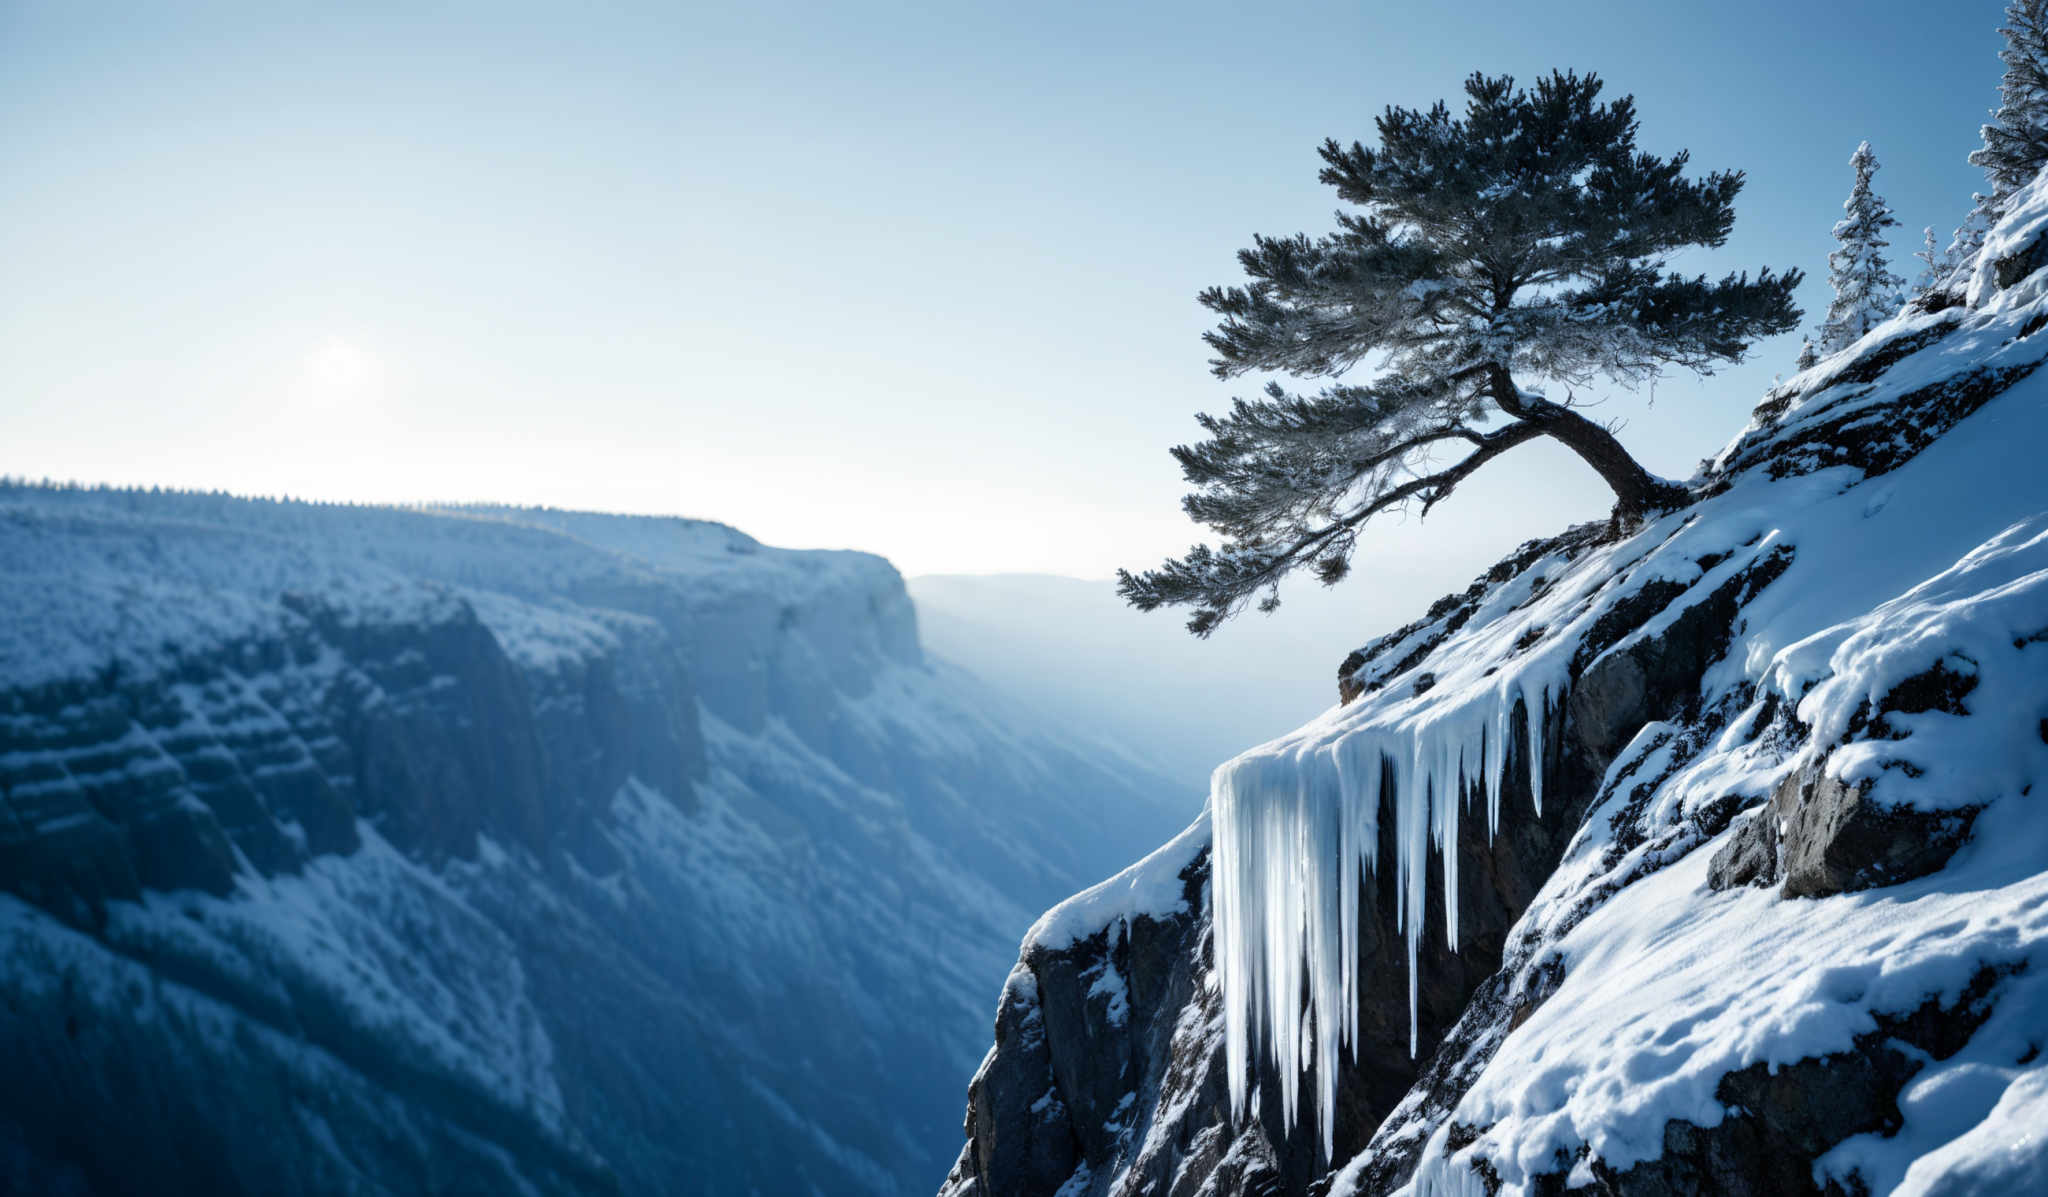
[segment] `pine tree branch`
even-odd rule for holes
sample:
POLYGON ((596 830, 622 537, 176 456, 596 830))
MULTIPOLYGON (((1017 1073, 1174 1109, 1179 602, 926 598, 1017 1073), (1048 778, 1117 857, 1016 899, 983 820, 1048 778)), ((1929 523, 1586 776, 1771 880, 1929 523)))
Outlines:
MULTIPOLYGON (((1376 515, 1418 499, 1424 515, 1480 467, 1514 447, 1547 434, 1543 426, 1535 422, 1516 421, 1486 434, 1463 428, 1416 439, 1417 445, 1464 438, 1476 445, 1473 451, 1449 468, 1412 478, 1399 485, 1368 496, 1351 510, 1321 526, 1301 531, 1279 548, 1255 544, 1227 545, 1222 554, 1198 545, 1185 558, 1167 561, 1160 569, 1139 574, 1119 570, 1119 595, 1144 612, 1166 605, 1194 605, 1199 608, 1187 625, 1196 635, 1206 637, 1222 621, 1242 610, 1262 589, 1270 595, 1261 605, 1267 611, 1278 605, 1274 591, 1283 576, 1310 562, 1322 563, 1347 557, 1359 530, 1376 515)), ((1327 585, 1343 577, 1343 571, 1318 570, 1327 585)))

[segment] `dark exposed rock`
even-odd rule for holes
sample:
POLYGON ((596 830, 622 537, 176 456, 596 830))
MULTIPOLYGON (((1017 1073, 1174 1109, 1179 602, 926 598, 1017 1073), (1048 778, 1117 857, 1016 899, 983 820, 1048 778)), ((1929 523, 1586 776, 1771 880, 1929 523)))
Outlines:
MULTIPOLYGON (((1748 821, 1710 863, 1709 884, 1716 889, 1780 883, 1785 897, 1820 897, 1898 883, 1939 870, 1967 840, 1980 806, 1962 802, 1945 811, 1883 805, 1870 798, 1870 785, 1849 785, 1826 775, 1824 758, 1780 781, 1763 808, 1748 821)), ((1935 712, 1967 716, 1966 700, 1978 684, 1974 662, 1951 658, 1897 684, 1880 701, 1865 704, 1848 722, 1847 740, 1903 738, 1906 733, 1890 717, 1935 712)))
MULTIPOLYGON (((1829 387, 1850 386, 1872 383, 1900 361, 1942 340, 1955 328, 1952 321, 1961 317, 1959 312, 1948 320, 1892 337, 1803 387, 1790 386, 1775 388, 1754 408, 1753 419, 1766 426, 1780 418, 1796 399, 1803 394, 1829 387)), ((1949 309, 1955 304, 1933 299, 1939 292, 1930 292, 1915 303, 1923 303, 1921 310, 1931 313, 1949 309)))
POLYGON ((1595 1161, 1591 1170, 1599 1180, 1595 1191, 1633 1197, 1671 1197, 1712 1192, 1751 1197, 1784 1197, 1825 1192, 1813 1183, 1811 1161, 1839 1142, 1859 1133, 1895 1131, 1901 1122, 1895 1095, 1921 1065, 1906 1052, 1875 1036, 1856 1050, 1773 1068, 1758 1064, 1726 1075, 1715 1094, 1733 1112, 1710 1130, 1674 1120, 1664 1127, 1662 1155, 1619 1172, 1595 1161))
POLYGON ((80 926, 95 924, 106 900, 135 898, 142 888, 229 893, 242 856, 262 876, 293 872, 310 856, 351 853, 359 845, 359 812, 397 845, 432 859, 473 856, 479 832, 547 858, 570 846, 601 859, 602 840, 587 834, 592 819, 630 775, 682 795, 705 768, 689 683, 673 650, 657 636, 614 658, 572 663, 565 674, 528 681, 466 606, 452 606, 438 623, 356 623, 307 596, 287 594, 283 603, 306 620, 284 640, 243 642, 185 660, 173 674, 142 681, 111 669, 95 679, 0 694, 0 886, 80 926))
MULTIPOLYGON (((914 614, 896 572, 866 554, 774 551, 714 525, 551 512, 425 512, 33 487, 0 479, 0 594, 14 624, 0 640, 0 1137, 0 1192, 81 1190, 92 1194, 901 1192, 935 1180, 959 1140, 951 1090, 980 1056, 981 987, 1033 910, 1114 869, 1185 821, 1189 795, 1098 741, 1022 711, 991 710, 990 694, 950 669, 922 667, 914 614)), ((1118 965, 1147 993, 1142 934, 1118 965)))
MULTIPOLYGON (((1409 1178, 1431 1131, 1449 1117, 1456 1104, 1483 1071, 1506 1036, 1541 1007, 1564 981, 1564 965, 1557 957, 1547 955, 1518 967, 1511 964, 1496 971, 1476 989, 1458 1022, 1429 1057, 1415 1082, 1377 1127, 1363 1154, 1366 1160, 1360 1179, 1363 1192, 1384 1193, 1400 1187, 1409 1178)), ((1478 1129, 1453 1125, 1446 1132, 1450 1139, 1469 1143, 1478 1129)))
POLYGON ((358 765, 357 805, 396 845, 436 860, 474 855, 476 835, 489 828, 512 842, 542 847, 546 842, 539 749, 525 683, 489 631, 465 605, 440 622, 423 627, 357 622, 309 597, 286 594, 285 604, 305 617, 375 688, 382 701, 372 701, 356 687, 337 687, 328 705, 358 765))
POLYGON ((0 1045, 14 1077, 33 1078, 36 1092, 29 1101, 10 1083, 0 1101, 0 1192, 221 1197, 369 1190, 365 1177, 405 1178, 399 1183, 424 1193, 532 1192, 617 1194, 617 1177, 489 1093, 415 1094, 410 1118, 394 1126, 397 1101, 378 1086, 408 1061, 373 1061, 376 1044, 365 1039, 352 1045, 370 1072, 339 1066, 303 1041, 304 1030, 244 1021, 233 1034, 244 1067, 208 1067, 189 1044, 219 1022, 224 1006, 176 1000, 141 967, 127 967, 117 1005, 94 993, 75 961, 36 957, 9 960, 10 967, 39 970, 54 983, 0 1006, 0 1045), (134 1111, 134 1116, 97 1123, 84 1116, 91 1111, 134 1111), (4 1187, 16 1169, 39 1182, 21 1190, 4 1187), (321 1088, 309 1092, 304 1062, 311 1056, 321 1088), (326 1148, 337 1141, 348 1146, 347 1168, 326 1148), (53 1176, 77 1188, 44 1190, 39 1183, 53 1176), (10 1139, 20 1155, 6 1158, 10 1139))
POLYGON ((1848 785, 1811 767, 1790 775, 1775 788, 1770 799, 1716 855, 1709 867, 1709 885, 1716 889, 1780 883, 1783 897, 1820 897, 1895 884, 1939 870, 1967 840, 1979 807, 1967 806, 1941 812, 1881 805, 1868 798, 1868 786, 1848 785))
POLYGON ((2048 265, 2048 237, 2037 235, 2016 250, 1996 260, 1993 264, 1993 272, 1998 288, 2003 289, 2011 288, 2048 265))
POLYGON ((1021 964, 1005 989, 996 1022, 997 1048, 971 1082, 965 1129, 973 1148, 956 1166, 955 1177, 972 1177, 982 1193, 1014 1193, 1024 1197, 1054 1194, 1073 1171, 1080 1157, 1071 1114, 1058 1094, 1036 980, 1021 964))
MULTIPOLYGON (((1461 915, 1467 938, 1455 954, 1442 943, 1440 886, 1426 885, 1417 1056, 1408 1057, 1405 981, 1388 877, 1361 912, 1360 1044, 1337 1081, 1335 1160, 1324 1156, 1311 1125, 1284 1130, 1276 1095, 1283 1080, 1261 1065, 1254 1118, 1239 1123, 1224 1108, 1218 1003, 1196 983, 1194 1000, 1178 1011, 1132 1001, 1131 1027, 1154 1027, 1177 1018, 1211 1026, 1208 1035, 1175 1038, 1166 1068, 1148 1055, 1134 1086, 1117 1051, 1067 1071, 1039 1066, 1000 1038, 989 1068, 1007 1067, 1006 1051, 1036 1080, 1049 1076, 1064 1110, 1087 1109, 1091 1118, 1135 1092, 1142 1119, 1179 1118, 1168 1143, 1138 1163, 1121 1154, 1082 1150, 1083 1192, 1104 1194, 1113 1176, 1123 1191, 1190 1192, 1206 1182, 1217 1192, 1313 1193, 1335 1163, 1365 1153, 1361 1192, 1385 1193, 1406 1182, 1422 1145, 1484 1068, 1500 1041, 1557 989, 1564 967, 1555 957, 1511 953, 1504 936, 1560 857, 1614 756, 1646 722, 1672 720, 1702 728, 1677 760, 1697 751, 1721 715, 1699 711, 1698 678, 1726 650, 1743 606, 1788 569, 1794 550, 1775 545, 1706 586, 1671 583, 1646 585, 1590 633, 1547 751, 1548 801, 1541 816, 1505 821, 1497 839, 1468 824, 1460 841, 1461 915)), ((1917 1066, 1909 1055, 1874 1039, 1854 1053, 1789 1070, 1741 1072, 1725 1081, 1729 1100, 1754 1102, 1755 1119, 1730 1118, 1726 1130, 1672 1126, 1664 1171, 1646 1164, 1619 1176, 1595 1162, 1595 1174, 1615 1192, 1771 1192, 1787 1176, 1807 1176, 1813 1157, 1848 1135, 1896 1124, 1895 1093, 1917 1066), (1827 1105, 1821 1098, 1834 1083, 1860 1086, 1858 1100, 1827 1105), (1794 1163, 1755 1164, 1767 1152, 1794 1163)), ((1810 811, 1811 845, 1795 856, 1796 892, 1819 892, 1846 879, 1898 878, 1939 864, 1967 832, 1967 818, 1937 829, 1872 818, 1853 803, 1834 803, 1835 821, 1810 811)), ((1736 801, 1708 803, 1640 868, 1652 868, 1721 832, 1736 815, 1736 801)), ((1026 959, 1039 977, 1067 987, 1109 949, 1097 942, 1071 963, 1026 959)), ((949 1194, 1008 1192, 989 1179, 972 1189, 959 1184, 989 1131, 979 1107, 969 1118, 969 1144, 949 1194)), ((1117 1032, 1070 1001, 1065 1008, 1089 1031, 1065 1037, 1071 1051, 1094 1046, 1117 1032)), ((1930 684, 1898 697, 1894 709, 1926 709, 1952 700, 1955 687, 1930 684)), ((1374 664, 1370 653, 1346 663, 1349 684, 1368 673, 1382 686, 1403 671, 1374 664)), ((1724 855, 1776 869, 1745 828, 1724 855)), ((1413 657, 1412 638, 1440 640, 1440 631, 1413 627, 1374 646, 1413 657)), ((1528 803, 1526 763, 1513 760, 1505 806, 1528 803)), ((1632 849, 1641 838, 1620 827, 1613 853, 1632 849)), ((1192 956, 1178 967, 1200 975, 1208 962, 1192 956)), ((1526 718, 1516 711, 1514 744, 1526 737, 1526 718)), ((1701 562, 1702 575, 1726 566, 1725 558, 1701 562)), ((1077 1119, 1056 1132, 1081 1141, 1077 1119)), ((1394 821, 1382 810, 1383 836, 1394 821)))
POLYGON ((1896 364, 1945 338, 1954 329, 1949 323, 1936 323, 1927 327, 1907 332, 1889 339, 1854 358, 1828 378, 1828 385, 1872 383, 1896 364))
POLYGON ((1782 478, 1838 466, 1851 466, 1871 478, 1890 472, 1911 459, 1946 430, 2038 369, 2038 360, 2008 365, 1988 365, 1958 372, 1904 394, 1884 400, 1882 419, 1857 402, 1868 392, 1837 396, 1828 407, 1841 410, 1836 416, 1823 411, 1783 432, 1768 429, 1742 443, 1724 466, 1727 474, 1761 465, 1774 477, 1782 478))
POLYGON ((128 826, 129 840, 136 862, 139 882, 145 887, 160 890, 197 889, 220 896, 232 891, 236 866, 231 845, 210 811, 200 805, 174 804, 143 813, 128 826))
POLYGON ((1190 1086, 1202 1127, 1223 1114, 1227 1099, 1213 1037, 1192 1033, 1184 1012, 1215 1003, 1200 982, 1209 975, 1204 900, 1209 861, 1206 852, 1181 872, 1185 911, 1162 919, 1139 915, 1058 950, 1031 944, 1006 985, 997 1020, 995 1048, 970 1086, 966 1145, 945 1190, 960 1197, 1033 1196, 1054 1194, 1082 1167, 1108 1175, 1108 1165, 1121 1159, 1145 1176, 1170 1177, 1179 1157, 1173 1151, 1131 1164, 1127 1156, 1148 1137, 1146 1122, 1163 1116, 1153 1100, 1172 1075, 1190 1086))
POLYGON ((1717 853, 1710 863, 1708 878, 1710 888, 1718 891, 1743 886, 1765 886, 1779 880, 1778 833, 1767 802, 1717 853))
POLYGON ((1613 611, 1596 623, 1573 662, 1578 679, 1567 700, 1567 711, 1577 739, 1594 758, 1610 759, 1646 721, 1683 715, 1698 707, 1698 680, 1705 668, 1724 654, 1740 607, 1790 567, 1794 550, 1778 544, 1730 576, 1701 599, 1684 607, 1658 635, 1637 638, 1620 648, 1613 647, 1661 613, 1692 588, 1675 582, 1652 582, 1614 606, 1613 611))

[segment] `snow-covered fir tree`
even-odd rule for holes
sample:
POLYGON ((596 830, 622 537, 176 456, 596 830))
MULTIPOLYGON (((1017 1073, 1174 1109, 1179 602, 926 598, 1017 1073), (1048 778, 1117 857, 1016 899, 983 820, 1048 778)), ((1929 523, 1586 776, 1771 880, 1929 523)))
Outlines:
POLYGON ((1796 362, 1796 369, 1802 372, 1811 368, 1818 363, 1818 353, 1810 336, 1804 336, 1796 362))
POLYGON ((2000 30, 2007 42, 1999 57, 2006 68, 2000 86, 2000 104, 1982 130, 1983 146, 1970 155, 1970 162, 1983 168, 1992 186, 1992 199, 1996 204, 2032 179, 2048 161, 2048 0, 2013 0, 2006 13, 2006 24, 2000 30))
POLYGON ((1598 77, 1556 72, 1523 90, 1509 77, 1469 77, 1465 110, 1389 108, 1377 121, 1378 148, 1325 142, 1321 179, 1356 209, 1339 213, 1337 231, 1321 236, 1258 237, 1238 258, 1251 281, 1199 295, 1222 320, 1206 337, 1219 378, 1263 371, 1334 380, 1369 360, 1380 374, 1366 383, 1334 382, 1315 394, 1293 394, 1272 383, 1262 398, 1236 400, 1228 415, 1197 417, 1209 439, 1172 450, 1193 490, 1183 508, 1225 539, 1141 574, 1120 572, 1120 593, 1136 607, 1191 606, 1190 630, 1204 636, 1251 601, 1271 611, 1280 578, 1306 565, 1327 585, 1344 577, 1361 528, 1379 512, 1412 506, 1425 512, 1493 458, 1537 437, 1554 437, 1600 473, 1616 494, 1616 514, 1633 515, 1669 504, 1683 492, 1645 471, 1609 431, 1575 411, 1570 390, 1603 378, 1634 386, 1672 365, 1704 372, 1742 357, 1756 339, 1790 330, 1800 317, 1791 299, 1801 272, 1684 276, 1665 269, 1678 250, 1725 243, 1743 176, 1733 170, 1686 178, 1687 153, 1661 158, 1637 150, 1633 98, 1601 103, 1598 77), (1567 389, 1563 404, 1522 383, 1552 380, 1567 389))
POLYGON ((1891 272, 1884 250, 1889 246, 1883 231, 1899 224, 1886 203, 1870 186, 1879 163, 1868 141, 1861 143, 1849 161, 1856 174, 1851 194, 1844 204, 1845 216, 1832 230, 1840 247, 1829 255, 1830 279, 1834 297, 1820 330, 1819 351, 1828 356, 1847 347, 1900 308, 1904 280, 1891 272))
POLYGON ((1999 29, 2007 41, 1999 56, 2005 68, 2000 85, 2000 103, 1981 130, 1983 145, 1969 156, 1969 161, 1985 170, 1990 191, 1973 195, 1973 208, 1952 237, 1936 287, 1953 287, 1974 263, 1989 228, 1998 221, 2008 195, 2031 180, 2048 162, 2048 0, 2013 0, 2006 12, 2006 24, 1999 29))

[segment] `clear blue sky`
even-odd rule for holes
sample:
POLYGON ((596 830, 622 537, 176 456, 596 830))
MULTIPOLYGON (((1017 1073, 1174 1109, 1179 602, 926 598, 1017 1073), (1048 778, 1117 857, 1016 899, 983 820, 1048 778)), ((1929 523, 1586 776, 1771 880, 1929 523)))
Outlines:
MULTIPOLYGON (((486 499, 717 517, 782 545, 868 547, 913 572, 1035 570, 1095 577, 1182 550, 1193 538, 1167 448, 1234 391, 1207 376, 1197 288, 1237 277, 1233 253, 1254 232, 1323 231, 1336 201, 1314 178, 1321 138, 1366 138, 1381 107, 1453 97, 1468 71, 1593 70, 1638 99, 1645 147, 1749 172, 1733 240, 1699 268, 1799 267, 1821 275, 1857 141, 1871 138, 1885 166, 1876 183, 1901 215, 1901 272, 1924 224, 1956 225, 1981 177, 1963 161, 1995 96, 2000 0, 1675 4, 1588 0, 1371 3, 1338 5, 753 3, 712 6, 255 6, 4 4, 0 22, 0 472, 366 500, 486 499)), ((1511 543, 1605 511, 1599 483, 1568 457, 1534 445, 1419 525, 1388 527, 1367 552, 1424 591, 1467 576, 1511 543)), ((1739 428, 1758 392, 1796 353, 1796 334, 1704 385, 1680 378, 1607 406, 1651 468, 1683 476, 1739 428)), ((1817 277, 1802 294, 1811 317, 1827 298, 1817 277)))

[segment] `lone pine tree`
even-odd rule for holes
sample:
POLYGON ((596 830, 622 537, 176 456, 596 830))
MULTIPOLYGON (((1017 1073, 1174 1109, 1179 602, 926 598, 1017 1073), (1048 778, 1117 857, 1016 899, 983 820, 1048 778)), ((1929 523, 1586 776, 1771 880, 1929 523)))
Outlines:
POLYGON ((1603 377, 1631 387, 1674 365, 1703 372, 1741 357, 1756 339, 1792 329, 1801 315, 1790 299, 1801 273, 1685 277, 1665 270, 1669 254, 1689 246, 1721 246, 1731 227, 1740 171, 1686 179, 1687 152, 1665 159, 1637 150, 1633 98, 1601 103, 1598 76, 1556 72, 1527 89, 1475 72, 1462 118, 1440 102, 1428 111, 1391 107, 1377 120, 1378 148, 1325 142, 1321 178, 1356 210, 1339 212, 1334 233, 1259 238, 1238 256, 1249 283, 1203 291, 1199 301, 1222 318, 1206 337, 1219 379, 1258 371, 1332 380, 1315 394, 1293 394, 1273 382, 1259 399, 1235 399, 1228 415, 1196 417, 1209 439, 1172 450, 1193 490, 1182 506, 1224 539, 1141 574, 1119 571, 1119 593, 1135 607, 1192 606, 1189 630, 1205 636, 1257 596, 1262 611, 1278 606, 1277 582, 1305 564, 1327 585, 1345 577, 1360 529, 1376 514, 1415 503, 1425 513, 1475 471, 1513 447, 1546 435, 1567 445, 1613 488, 1617 515, 1635 515, 1677 502, 1681 490, 1645 471, 1607 429, 1574 411, 1569 389, 1603 377), (1522 384, 1539 379, 1566 386, 1564 404, 1522 384), (1371 382, 1339 381, 1361 364, 1376 371, 1371 382), (1436 459, 1447 447, 1465 451, 1446 465, 1436 459))

